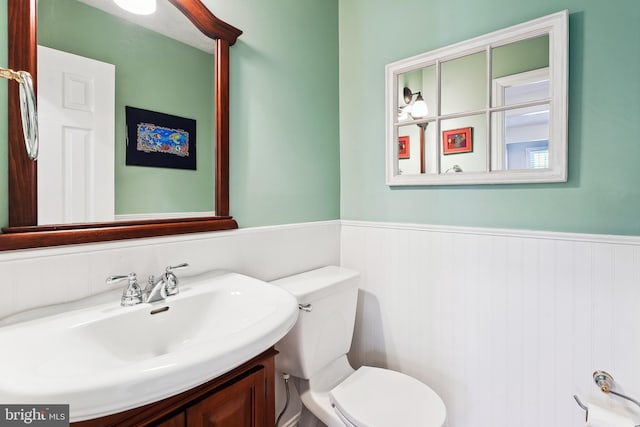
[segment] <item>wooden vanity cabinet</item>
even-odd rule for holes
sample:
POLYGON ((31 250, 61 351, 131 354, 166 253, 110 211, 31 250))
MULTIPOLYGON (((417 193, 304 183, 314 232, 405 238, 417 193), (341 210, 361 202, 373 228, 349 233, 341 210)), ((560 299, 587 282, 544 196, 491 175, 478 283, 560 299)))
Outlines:
POLYGON ((165 420, 158 423, 151 424, 158 427, 184 427, 186 424, 186 415, 185 411, 182 411, 177 414, 165 420))
POLYGON ((265 393, 265 387, 264 368, 226 387, 223 391, 211 395, 186 409, 186 427, 211 427, 226 426, 233 427, 266 426, 264 413, 265 399, 261 398, 265 393))
POLYGON ((104 417, 70 424, 74 427, 136 426, 163 427, 272 427, 275 422, 275 378, 274 359, 277 352, 272 348, 239 367, 220 377, 175 396, 138 408, 104 417))

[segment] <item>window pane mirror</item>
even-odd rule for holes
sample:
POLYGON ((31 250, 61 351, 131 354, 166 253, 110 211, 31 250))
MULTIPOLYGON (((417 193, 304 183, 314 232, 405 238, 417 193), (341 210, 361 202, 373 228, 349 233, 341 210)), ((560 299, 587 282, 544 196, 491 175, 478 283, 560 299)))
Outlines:
MULTIPOLYGON (((178 26, 178 21, 185 19, 208 38, 205 42, 213 47, 213 67, 208 68, 211 73, 203 92, 209 91, 211 99, 203 99, 204 103, 213 107, 207 114, 213 114, 213 120, 197 119, 201 122, 210 121, 208 127, 216 130, 202 135, 198 143, 209 144, 206 150, 200 150, 198 161, 206 161, 208 165, 201 164, 200 168, 209 170, 211 176, 203 180, 214 185, 196 191, 206 192, 206 204, 203 208, 183 205, 187 212, 202 211, 211 213, 211 206, 215 211, 215 216, 176 218, 128 219, 112 222, 100 219, 82 223, 60 224, 54 219, 54 224, 38 225, 38 164, 29 160, 24 150, 16 85, 9 85, 8 104, 9 133, 8 148, 9 178, 9 225, 0 236, 0 250, 18 249, 167 235, 237 228, 237 224, 229 215, 229 49, 242 31, 217 18, 200 0, 170 0, 161 6, 175 8, 179 15, 165 22, 163 26, 178 26), (211 196, 215 202, 212 207, 211 196)), ((10 67, 30 72, 36 82, 38 75, 37 37, 38 13, 38 0, 7 0, 9 21, 9 49, 8 62, 10 67)), ((73 102, 91 98, 92 91, 83 90, 82 79, 71 78, 72 87, 77 89, 70 98, 73 102)), ((156 112, 193 119, 190 112, 172 111, 160 106, 156 112)), ((151 78, 158 65, 154 63, 139 72, 151 78)), ((71 141, 85 141, 87 132, 72 132, 71 141)), ((117 129, 116 141, 122 141, 124 129, 117 129)), ((125 113, 120 107, 115 109, 121 120, 125 113)), ((162 207, 151 207, 151 214, 160 211, 162 207)), ((165 194, 168 199, 176 193, 175 189, 165 194)), ((126 213, 138 213, 139 209, 131 208, 126 213)), ((153 104, 129 106, 151 108, 153 104)), ((175 212, 175 207, 170 207, 162 212, 175 212)), ((123 162, 125 156, 119 156, 114 161, 123 162)), ((155 96, 146 89, 144 96, 155 96)), ((190 135, 198 133, 185 128, 190 135)), ((80 5, 71 9, 78 13, 80 5)), ((190 76, 182 76, 186 81, 190 76)))
POLYGON ((567 10, 389 64, 386 68, 386 176, 388 185, 445 185, 511 183, 560 182, 567 181, 567 10))

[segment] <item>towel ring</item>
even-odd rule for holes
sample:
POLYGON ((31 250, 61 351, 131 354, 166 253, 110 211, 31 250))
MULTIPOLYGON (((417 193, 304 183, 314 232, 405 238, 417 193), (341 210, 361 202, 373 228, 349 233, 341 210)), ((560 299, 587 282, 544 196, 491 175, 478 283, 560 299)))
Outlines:
POLYGON ((37 103, 31 75, 25 71, 16 71, 0 67, 0 77, 15 81, 19 83, 20 103, 22 126, 25 146, 29 159, 34 161, 37 160, 39 149, 37 103))

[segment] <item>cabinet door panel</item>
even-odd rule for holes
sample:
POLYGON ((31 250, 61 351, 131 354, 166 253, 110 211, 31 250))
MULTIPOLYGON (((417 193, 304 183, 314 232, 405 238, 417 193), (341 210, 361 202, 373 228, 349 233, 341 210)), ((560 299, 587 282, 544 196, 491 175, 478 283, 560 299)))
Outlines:
POLYGON ((154 427, 185 427, 186 423, 186 417, 185 412, 181 412, 176 415, 170 418, 160 422, 151 424, 154 427))
POLYGON ((265 382, 264 369, 260 370, 208 397, 187 409, 187 427, 264 427, 265 382))

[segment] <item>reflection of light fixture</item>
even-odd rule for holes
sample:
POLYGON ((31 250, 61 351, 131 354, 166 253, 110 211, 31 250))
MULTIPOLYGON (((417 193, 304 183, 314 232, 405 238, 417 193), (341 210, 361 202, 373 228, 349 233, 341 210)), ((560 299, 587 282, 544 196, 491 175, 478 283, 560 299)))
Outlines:
POLYGON ((452 171, 456 173, 463 172, 462 168, 458 165, 453 165, 453 166, 445 171, 445 173, 452 171))
POLYGON ((403 92, 404 100, 406 104, 410 104, 412 100, 413 95, 417 95, 416 99, 409 114, 415 119, 426 117, 428 114, 428 109, 427 105, 422 96, 420 91, 413 93, 408 87, 404 87, 403 92))
POLYGON ((156 0, 113 0, 118 6, 127 11, 135 14, 144 15, 148 15, 154 13, 156 10, 156 0))
POLYGON ((398 110, 398 120, 401 121, 407 120, 409 115, 410 106, 406 106, 404 107, 400 107, 398 110))

